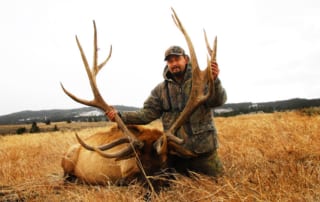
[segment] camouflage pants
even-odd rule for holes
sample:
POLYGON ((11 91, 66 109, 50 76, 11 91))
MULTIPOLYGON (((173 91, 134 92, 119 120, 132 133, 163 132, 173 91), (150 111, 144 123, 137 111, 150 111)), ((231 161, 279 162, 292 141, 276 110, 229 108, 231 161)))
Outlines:
POLYGON ((178 172, 184 174, 188 174, 188 171, 193 171, 195 172, 204 174, 215 177, 221 175, 223 172, 223 166, 218 156, 217 151, 216 151, 208 155, 201 157, 187 159, 181 158, 177 156, 170 156, 169 158, 169 162, 168 166, 174 169, 178 172))

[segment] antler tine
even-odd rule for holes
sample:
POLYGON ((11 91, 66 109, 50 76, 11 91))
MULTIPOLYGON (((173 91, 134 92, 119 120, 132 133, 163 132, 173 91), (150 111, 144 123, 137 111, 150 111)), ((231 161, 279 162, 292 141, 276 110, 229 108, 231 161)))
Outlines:
POLYGON ((83 99, 77 97, 70 92, 64 88, 63 84, 60 82, 60 85, 64 92, 66 94, 72 99, 77 102, 80 103, 90 106, 91 106, 90 103, 91 105, 91 101, 90 101, 83 99))
POLYGON ((206 45, 208 52, 208 53, 211 57, 212 53, 212 50, 209 44, 207 36, 205 29, 203 30, 204 32, 204 36, 206 45))
POLYGON ((190 38, 182 24, 175 11, 172 7, 171 9, 173 13, 172 16, 172 17, 175 23, 178 28, 183 34, 185 37, 189 50, 190 58, 191 58, 191 62, 193 69, 193 71, 200 71, 196 55, 194 48, 194 47, 190 38))
POLYGON ((96 74, 98 74, 98 73, 104 65, 108 62, 111 57, 112 53, 112 44, 110 47, 109 54, 105 61, 102 62, 102 63, 97 66, 97 69, 96 74))
POLYGON ((126 156, 131 153, 132 153, 133 150, 132 147, 127 147, 122 150, 117 151, 119 152, 110 153, 102 152, 115 146, 123 143, 127 143, 129 142, 128 138, 122 138, 110 143, 109 144, 97 147, 91 146, 87 144, 76 134, 76 137, 78 141, 85 149, 96 152, 103 157, 108 158, 116 158, 124 156, 126 156))
POLYGON ((207 58, 207 62, 208 78, 208 84, 209 88, 208 93, 206 96, 208 99, 214 92, 214 80, 212 74, 211 67, 210 69, 211 63, 212 62, 216 62, 217 48, 217 35, 215 38, 213 44, 213 49, 210 48, 205 30, 204 31, 205 40, 208 52, 210 56, 210 58, 211 59, 207 58))
POLYGON ((213 53, 211 55, 211 60, 212 60, 216 61, 217 49, 217 35, 214 40, 213 49, 213 53))
POLYGON ((98 60, 98 47, 97 42, 98 44, 97 39, 97 30, 95 21, 93 19, 94 33, 94 40, 93 55, 93 60, 92 73, 94 76, 95 77, 98 73, 100 69, 98 69, 98 64, 97 66, 98 60))
POLYGON ((206 33, 205 29, 204 31, 204 36, 206 44, 207 49, 212 61, 216 61, 217 47, 217 36, 215 37, 213 45, 213 49, 210 48, 212 47, 210 47, 206 33))
POLYGON ((208 52, 210 56, 210 60, 209 58, 207 58, 207 62, 208 78, 208 87, 209 85, 208 94, 205 96, 207 97, 206 99, 210 97, 214 92, 214 82, 211 69, 210 66, 211 66, 211 62, 216 62, 217 48, 217 35, 215 38, 213 44, 213 49, 211 49, 209 44, 205 30, 204 31, 204 35, 207 48, 208 52))
POLYGON ((107 58, 102 63, 98 65, 98 51, 99 49, 97 43, 98 45, 97 34, 97 30, 95 21, 93 21, 94 27, 94 54, 93 63, 92 72, 95 77, 102 68, 109 60, 111 58, 112 52, 112 46, 110 46, 109 54, 107 58))

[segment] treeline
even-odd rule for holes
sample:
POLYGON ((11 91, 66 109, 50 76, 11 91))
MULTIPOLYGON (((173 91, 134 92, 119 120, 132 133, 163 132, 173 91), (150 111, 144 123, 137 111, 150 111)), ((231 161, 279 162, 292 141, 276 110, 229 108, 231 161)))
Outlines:
MULTIPOLYGON (((37 133, 44 132, 42 128, 41 130, 40 128, 37 123, 38 122, 32 122, 31 126, 29 127, 31 128, 28 128, 25 126, 17 128, 15 132, 16 132, 16 134, 33 133, 37 133)), ((51 129, 47 128, 46 131, 46 132, 51 131, 59 131, 59 129, 57 125, 55 124, 51 129)), ((52 123, 50 122, 45 123, 48 125, 49 125, 52 123)))
POLYGON ((299 98, 295 99, 280 101, 271 102, 255 103, 250 102, 244 103, 230 104, 226 104, 219 108, 215 109, 214 114, 216 116, 223 116, 221 117, 233 116, 241 114, 255 113, 259 112, 268 113, 279 112, 283 111, 300 109, 314 107, 320 107, 320 99, 297 99, 299 98))

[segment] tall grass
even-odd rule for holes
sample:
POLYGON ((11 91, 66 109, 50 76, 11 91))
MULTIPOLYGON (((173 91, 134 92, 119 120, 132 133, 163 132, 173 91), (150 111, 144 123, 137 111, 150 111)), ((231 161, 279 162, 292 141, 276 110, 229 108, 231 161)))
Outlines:
MULTIPOLYGON (((226 118, 216 118, 215 121, 219 134, 220 145, 219 154, 224 164, 225 172, 223 176, 216 179, 195 173, 190 177, 178 176, 176 180, 171 180, 171 187, 165 187, 156 195, 150 196, 153 201, 320 201, 320 115, 314 115, 310 116, 300 112, 283 112, 281 113, 244 115, 226 118)), ((68 147, 76 142, 74 132, 70 131, 20 135, 0 136, 0 201, 10 200, 39 201, 143 201, 148 194, 148 190, 138 182, 133 182, 129 186, 119 187, 111 185, 107 186, 95 186, 64 183, 62 179, 62 169, 60 165, 61 157, 68 147)), ((103 126, 89 129, 78 129, 78 133, 83 137, 105 129, 103 126)), ((161 127, 160 122, 153 122, 150 127, 161 127)))

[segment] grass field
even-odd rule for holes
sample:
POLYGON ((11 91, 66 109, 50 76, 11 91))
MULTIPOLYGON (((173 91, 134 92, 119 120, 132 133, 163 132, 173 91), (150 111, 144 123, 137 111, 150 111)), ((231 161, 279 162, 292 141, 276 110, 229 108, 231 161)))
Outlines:
MULTIPOLYGON (((293 112, 281 112, 270 114, 258 114, 244 115, 226 118, 216 118, 215 121, 219 134, 220 147, 219 154, 224 164, 225 172, 223 176, 216 179, 195 173, 192 177, 178 176, 178 180, 172 180, 170 187, 163 188, 159 193, 151 196, 152 201, 320 201, 320 116, 295 111, 293 112)), ((68 147, 77 142, 74 136, 75 130, 83 137, 108 128, 110 124, 90 126, 72 123, 64 127, 62 123, 57 123, 60 130, 56 132, 49 132, 32 134, 0 136, 0 201, 107 201, 143 201, 147 191, 140 183, 134 182, 128 186, 94 186, 79 184, 64 183, 62 179, 63 172, 60 165, 61 157, 68 147)), ((149 127, 161 127, 159 122, 155 122, 149 127)), ((45 126, 39 125, 40 128, 45 126)))

